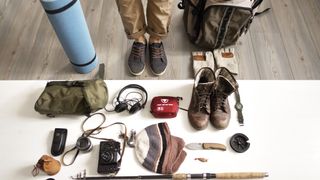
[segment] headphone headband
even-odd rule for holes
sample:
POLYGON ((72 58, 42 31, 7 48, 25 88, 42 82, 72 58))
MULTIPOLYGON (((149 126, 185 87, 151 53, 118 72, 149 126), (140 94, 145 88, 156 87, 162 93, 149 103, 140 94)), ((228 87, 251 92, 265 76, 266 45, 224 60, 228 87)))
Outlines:
POLYGON ((141 103, 141 107, 144 108, 147 102, 148 98, 148 94, 146 90, 141 86, 137 84, 130 84, 122 88, 119 92, 117 97, 117 101, 120 102, 120 97, 123 92, 127 89, 132 89, 130 88, 138 89, 145 93, 145 101, 144 101, 142 105, 141 103))

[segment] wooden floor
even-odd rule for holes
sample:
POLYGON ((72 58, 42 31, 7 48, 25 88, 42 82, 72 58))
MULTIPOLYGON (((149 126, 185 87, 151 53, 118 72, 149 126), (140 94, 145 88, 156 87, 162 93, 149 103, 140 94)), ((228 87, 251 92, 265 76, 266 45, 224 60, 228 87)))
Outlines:
MULTIPOLYGON (((320 79, 320 0, 265 0, 261 9, 268 7, 273 8, 270 12, 255 19, 249 32, 240 39, 236 46, 236 51, 239 58, 240 73, 236 79, 252 79, 256 80, 275 79, 320 79)), ((77 74, 72 68, 38 0, 0 0, 0 80, 13 79, 46 79, 53 80, 88 79, 96 76, 96 70, 89 74, 77 74)), ((182 12, 174 4, 170 35, 164 42, 169 62, 168 70, 162 77, 156 77, 152 75, 149 68, 140 76, 136 77, 132 76, 128 73, 126 62, 132 42, 127 40, 122 25, 115 2, 111 0, 81 0, 82 5, 93 41, 100 61, 106 63, 106 79, 191 79, 192 75, 191 51, 196 50, 194 46, 190 44, 184 32, 182 20, 182 12)))

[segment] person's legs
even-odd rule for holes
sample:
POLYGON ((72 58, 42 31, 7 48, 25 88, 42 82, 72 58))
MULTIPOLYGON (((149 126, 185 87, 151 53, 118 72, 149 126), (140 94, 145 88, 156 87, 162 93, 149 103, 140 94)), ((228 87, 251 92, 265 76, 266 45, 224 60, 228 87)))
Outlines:
POLYGON ((133 75, 141 75, 145 68, 145 58, 146 44, 146 40, 144 35, 146 32, 146 25, 144 11, 143 6, 141 0, 116 0, 117 5, 118 7, 119 13, 121 17, 125 32, 126 32, 128 39, 134 39, 135 41, 133 44, 131 52, 129 56, 128 62, 129 70, 133 75))
POLYGON ((156 75, 161 75, 165 72, 167 65, 167 60, 164 49, 161 39, 167 36, 169 29, 170 22, 171 18, 171 9, 173 0, 149 0, 147 7, 147 18, 148 24, 147 31, 150 35, 149 43, 150 57, 150 64, 152 72, 156 75))
POLYGON ((141 0, 116 0, 116 5, 117 3, 119 13, 121 17, 125 32, 126 32, 128 38, 131 39, 137 39, 145 34, 146 30, 146 25, 144 11, 143 6, 141 0))
POLYGON ((169 31, 169 24, 170 26, 172 4, 173 0, 150 0, 148 1, 147 10, 147 22, 148 24, 147 31, 150 36, 151 40, 153 38, 156 40, 160 38, 160 39, 166 37, 169 31))

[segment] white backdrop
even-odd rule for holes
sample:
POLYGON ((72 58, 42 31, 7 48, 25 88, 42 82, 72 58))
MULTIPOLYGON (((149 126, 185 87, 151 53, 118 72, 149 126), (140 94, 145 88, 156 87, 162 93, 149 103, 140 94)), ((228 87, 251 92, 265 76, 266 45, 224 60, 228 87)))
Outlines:
MULTIPOLYGON (((107 82, 110 104, 119 90, 126 85, 136 83, 145 87, 149 94, 149 99, 145 109, 133 115, 127 112, 119 113, 107 113, 107 124, 119 121, 125 123, 129 131, 134 128, 137 132, 149 125, 161 122, 168 122, 172 135, 182 137, 186 143, 195 142, 215 142, 227 145, 227 151, 223 152, 217 150, 193 151, 185 149, 187 156, 184 162, 179 168, 178 173, 206 173, 256 171, 268 172, 271 180, 296 179, 319 179, 320 176, 317 171, 320 166, 320 130, 320 111, 319 107, 320 97, 320 81, 239 81, 241 99, 244 106, 243 112, 245 121, 243 127, 239 126, 236 117, 236 112, 233 106, 235 102, 233 95, 229 97, 232 113, 231 121, 227 129, 219 131, 214 129, 211 125, 203 131, 195 131, 189 124, 186 112, 180 110, 177 117, 172 119, 155 119, 150 113, 150 104, 152 97, 161 95, 172 96, 181 96, 185 99, 179 102, 181 107, 188 108, 191 96, 193 80, 124 81, 111 80, 107 82), (229 138, 236 133, 244 133, 249 137, 251 145, 248 151, 240 154, 233 151, 229 145, 229 138), (197 156, 207 158, 208 162, 204 163, 194 160, 197 156)), ((0 177, 7 180, 14 179, 44 179, 49 177, 41 173, 35 178, 31 174, 34 165, 43 154, 50 154, 52 136, 54 128, 68 128, 67 149, 73 147, 76 140, 81 134, 80 126, 84 116, 59 116, 51 119, 34 111, 33 106, 45 86, 46 81, 0 81, 0 118, 1 122, 0 135, 2 137, 0 159, 1 166, 0 177)), ((80 154, 73 165, 68 167, 63 166, 60 172, 52 178, 59 179, 67 179, 85 169, 88 175, 97 175, 99 141, 93 139, 94 147, 90 153, 80 154)), ((136 159, 133 149, 127 147, 121 169, 118 175, 142 175, 153 174, 140 165, 136 159)), ((115 138, 120 129, 112 128, 103 132, 101 136, 115 138)))

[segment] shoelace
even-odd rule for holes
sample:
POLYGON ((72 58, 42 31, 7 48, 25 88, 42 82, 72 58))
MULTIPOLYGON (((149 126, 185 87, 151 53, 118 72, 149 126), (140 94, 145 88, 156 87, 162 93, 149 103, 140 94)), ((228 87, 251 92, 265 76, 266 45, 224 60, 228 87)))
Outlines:
POLYGON ((199 94, 200 101, 199 104, 199 109, 201 110, 205 110, 205 112, 208 112, 208 108, 207 105, 208 107, 208 102, 207 102, 209 98, 211 93, 203 93, 199 94))
POLYGON ((156 47, 158 46, 154 45, 152 46, 151 47, 152 51, 151 49, 151 54, 152 58, 161 59, 162 60, 161 56, 162 58, 162 46, 156 47))
POLYGON ((225 100, 227 99, 227 95, 223 93, 219 92, 216 92, 216 98, 215 96, 216 100, 216 104, 214 106, 214 110, 220 109, 225 112, 226 112, 225 107, 225 100))
POLYGON ((144 46, 140 45, 141 44, 134 43, 133 46, 132 51, 132 55, 133 53, 134 57, 139 57, 143 56, 144 50, 145 52, 144 46))

